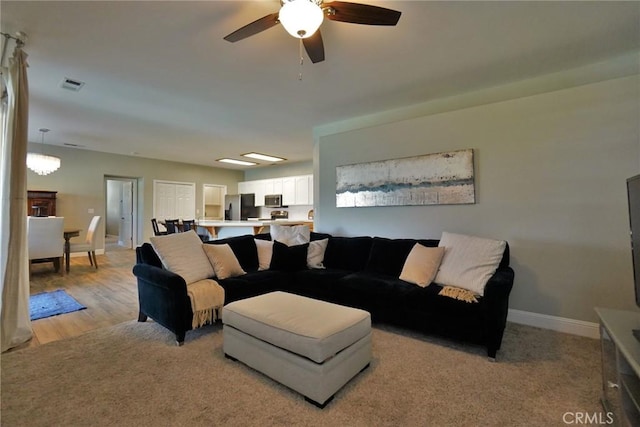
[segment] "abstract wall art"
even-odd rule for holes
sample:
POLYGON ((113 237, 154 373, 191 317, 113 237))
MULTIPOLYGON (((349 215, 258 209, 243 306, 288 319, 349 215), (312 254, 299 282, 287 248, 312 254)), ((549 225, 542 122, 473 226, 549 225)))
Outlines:
POLYGON ((380 161, 340 166, 336 167, 336 207, 363 207, 388 206, 463 204, 475 204, 474 165, 472 149, 462 150, 380 161))

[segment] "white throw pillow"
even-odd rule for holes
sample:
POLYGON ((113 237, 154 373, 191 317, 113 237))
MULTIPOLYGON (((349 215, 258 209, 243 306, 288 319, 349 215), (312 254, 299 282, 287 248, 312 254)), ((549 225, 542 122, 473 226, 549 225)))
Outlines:
POLYGON ((164 268, 177 274, 184 278, 186 284, 209 278, 214 275, 214 271, 205 253, 202 248, 202 242, 195 231, 150 237, 150 242, 163 264, 164 268))
POLYGON ((310 242, 310 229, 308 225, 285 226, 274 224, 270 226, 270 232, 272 240, 276 240, 288 246, 293 246, 308 243, 310 242))
POLYGON ((228 244, 216 245, 218 244, 202 244, 205 252, 215 272, 215 276, 219 279, 225 279, 229 277, 234 277, 246 274, 246 273, 242 268, 233 251, 228 244))
POLYGON ((399 279, 424 287, 428 286, 434 279, 436 275, 445 251, 445 247, 427 247, 417 243, 413 247, 406 259, 401 273, 399 279))
POLYGON ((323 264, 324 256, 328 242, 328 238, 320 240, 312 241, 309 244, 307 255, 307 266, 312 269, 323 269, 325 268, 323 264))
POLYGON ((260 271, 264 270, 268 270, 270 265, 273 253, 273 241, 270 241, 258 239, 254 239, 256 244, 257 250, 259 267, 258 270, 260 271))
POLYGON ((443 232, 438 246, 445 248, 445 253, 435 280, 439 284, 463 288, 482 296, 487 282, 495 272, 503 256, 506 245, 505 241, 489 239, 472 236, 443 232))

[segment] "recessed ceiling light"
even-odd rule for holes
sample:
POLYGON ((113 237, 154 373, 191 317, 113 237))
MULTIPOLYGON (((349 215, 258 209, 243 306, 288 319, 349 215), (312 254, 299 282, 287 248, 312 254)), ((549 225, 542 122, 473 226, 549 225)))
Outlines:
POLYGON ((222 162, 240 165, 249 166, 257 165, 257 163, 240 160, 233 159, 227 158, 222 158, 217 160, 217 161, 222 162))
POLYGON ((277 157, 263 154, 259 153, 251 152, 250 153, 242 154, 242 156, 271 162, 277 162, 286 160, 285 158, 277 157))

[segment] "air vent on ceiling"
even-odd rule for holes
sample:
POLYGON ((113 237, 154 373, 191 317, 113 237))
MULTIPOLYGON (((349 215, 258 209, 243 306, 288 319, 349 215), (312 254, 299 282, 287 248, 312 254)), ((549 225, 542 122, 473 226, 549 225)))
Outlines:
POLYGON ((60 84, 61 88, 77 92, 83 87, 85 83, 81 81, 65 77, 60 84))
POLYGON ((64 146, 75 147, 84 147, 86 146, 78 144, 72 143, 65 143, 67 142, 63 143, 64 146))

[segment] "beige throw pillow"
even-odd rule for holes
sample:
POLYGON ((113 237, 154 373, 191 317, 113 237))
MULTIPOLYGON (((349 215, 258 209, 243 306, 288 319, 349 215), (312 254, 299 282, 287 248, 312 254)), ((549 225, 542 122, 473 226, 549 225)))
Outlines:
POLYGON ((260 271, 264 270, 268 270, 270 266, 273 253, 273 241, 270 241, 258 239, 254 239, 256 244, 257 250, 259 267, 258 270, 260 271))
POLYGON ((285 226, 274 224, 270 226, 270 232, 272 240, 281 242, 288 246, 293 246, 311 242, 310 241, 310 229, 308 225, 285 226))
POLYGON ((205 252, 215 272, 215 276, 219 279, 225 279, 229 277, 234 277, 246 274, 246 273, 242 268, 231 248, 228 244, 216 245, 218 244, 202 244, 205 252))
POLYGON ((408 255, 399 278, 410 283, 423 287, 427 286, 432 282, 436 275, 445 251, 444 247, 426 247, 418 243, 416 243, 408 255))
POLYGON ((214 276, 214 271, 202 247, 202 242, 194 230, 188 232, 171 234, 160 236, 154 236, 150 238, 151 244, 158 255, 163 265, 166 269, 175 273, 183 277, 187 285, 188 284, 214 276))
POLYGON ((487 282, 497 269, 502 259, 506 245, 505 241, 483 238, 472 236, 443 232, 439 243, 439 247, 445 247, 445 253, 435 280, 439 284, 457 287, 469 290, 480 296, 484 295, 484 289, 487 282))
POLYGON ((323 264, 324 256, 328 242, 328 238, 320 240, 312 241, 309 244, 307 255, 307 266, 312 269, 323 269, 325 268, 323 264))

